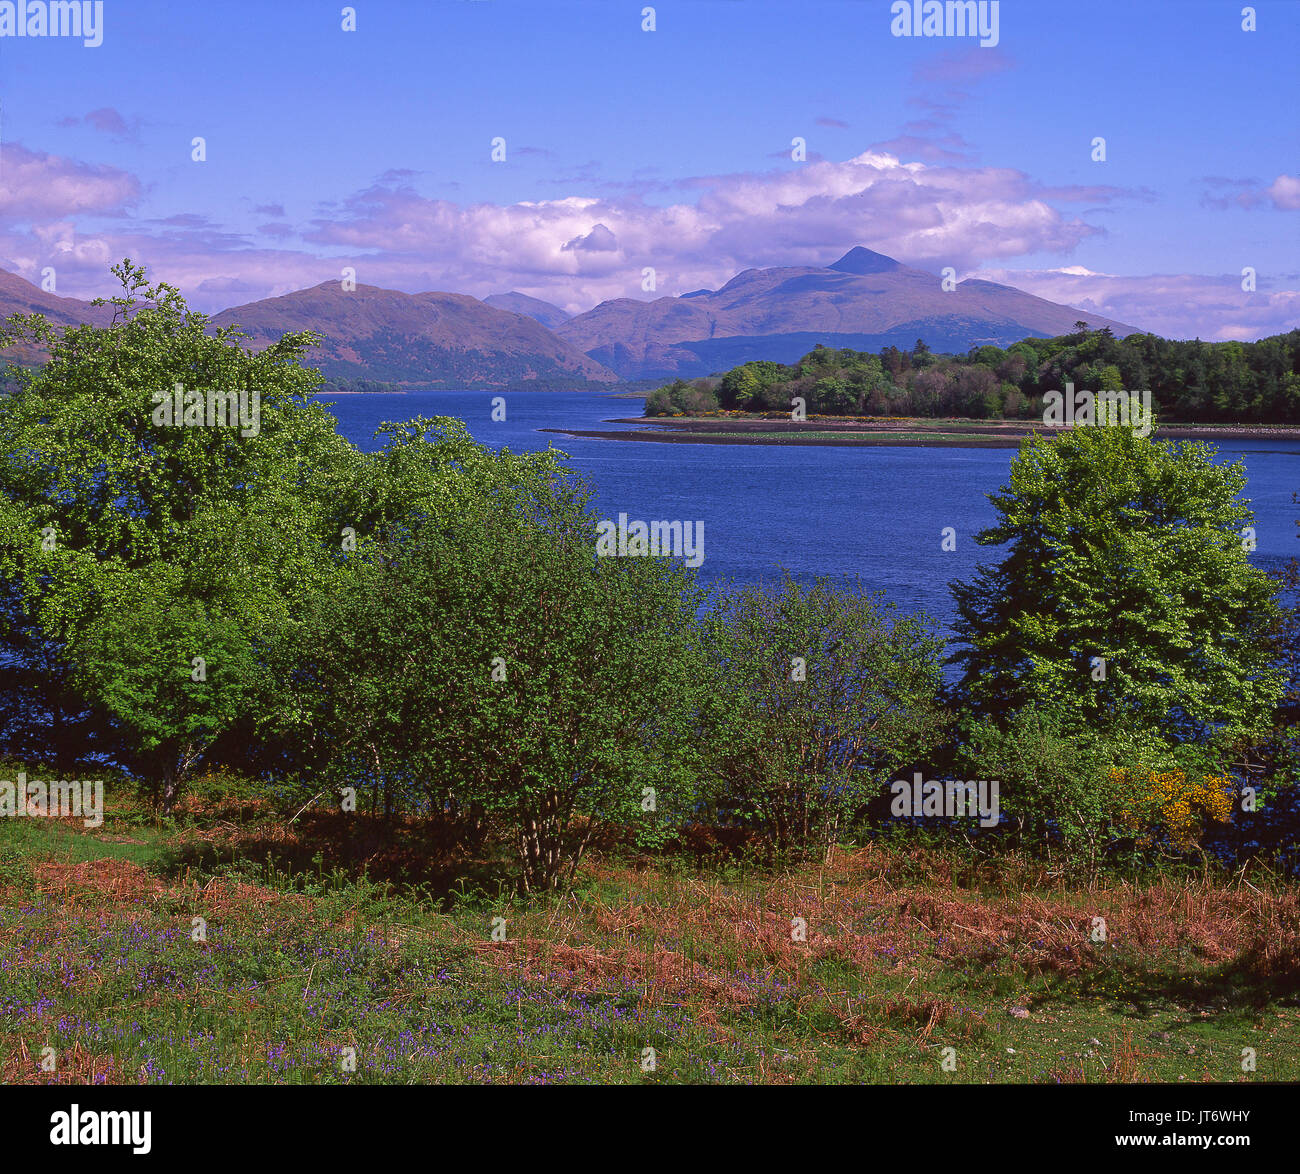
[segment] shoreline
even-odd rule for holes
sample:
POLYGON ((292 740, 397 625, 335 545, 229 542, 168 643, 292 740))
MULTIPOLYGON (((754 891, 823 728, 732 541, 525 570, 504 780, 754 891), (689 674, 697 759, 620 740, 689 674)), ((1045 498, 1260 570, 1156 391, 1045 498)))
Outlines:
MULTIPOLYGON (((628 430, 544 428, 539 431, 576 437, 662 443, 729 444, 789 444, 820 447, 853 446, 1016 448, 1026 436, 1036 433, 1054 436, 1068 430, 1064 427, 1047 427, 1040 424, 987 424, 961 421, 941 422, 911 420, 869 421, 821 420, 794 422, 782 419, 661 419, 639 417, 612 419, 606 423, 642 425, 628 430)), ((1154 429, 1154 440, 1216 440, 1269 439, 1300 442, 1300 426, 1174 425, 1154 429)))

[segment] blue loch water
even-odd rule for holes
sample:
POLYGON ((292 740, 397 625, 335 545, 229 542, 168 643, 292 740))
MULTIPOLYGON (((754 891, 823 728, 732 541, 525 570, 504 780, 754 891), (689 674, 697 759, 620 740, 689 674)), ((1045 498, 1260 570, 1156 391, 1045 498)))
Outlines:
MULTIPOLYGON (((922 609, 945 627, 954 615, 948 582, 971 577, 977 564, 1000 557, 996 549, 977 546, 972 537, 996 519, 986 495, 1005 484, 1015 449, 846 447, 670 444, 570 437, 539 431, 544 428, 622 430, 633 426, 606 423, 613 418, 640 416, 644 400, 584 392, 507 392, 505 421, 491 420, 493 393, 461 390, 319 397, 338 419, 341 434, 365 450, 381 447, 373 435, 380 422, 435 415, 458 416, 480 443, 520 451, 558 447, 570 455, 573 467, 593 483, 600 516, 704 522, 703 580, 733 579, 744 583, 772 583, 785 567, 801 580, 817 575, 858 577, 866 590, 879 590, 906 610, 922 609), (941 550, 941 531, 947 526, 956 530, 956 551, 941 550)), ((1222 460, 1244 459, 1249 479, 1246 493, 1256 513, 1257 564, 1269 569, 1300 553, 1292 493, 1300 489, 1300 442, 1252 441, 1218 442, 1222 460)))

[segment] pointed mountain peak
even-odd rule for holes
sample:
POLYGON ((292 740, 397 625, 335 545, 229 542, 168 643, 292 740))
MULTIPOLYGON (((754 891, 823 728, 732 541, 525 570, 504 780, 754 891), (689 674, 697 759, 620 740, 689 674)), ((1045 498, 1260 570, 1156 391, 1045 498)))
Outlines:
POLYGON ((891 258, 861 246, 857 246, 847 251, 837 262, 827 267, 833 270, 859 275, 891 272, 904 268, 901 264, 891 258))

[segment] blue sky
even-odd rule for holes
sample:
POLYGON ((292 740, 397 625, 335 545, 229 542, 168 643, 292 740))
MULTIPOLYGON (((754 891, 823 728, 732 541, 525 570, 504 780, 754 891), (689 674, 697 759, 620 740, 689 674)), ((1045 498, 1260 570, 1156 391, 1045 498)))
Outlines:
POLYGON ((1241 30, 1243 3, 1218 0, 1001 0, 995 48, 966 37, 894 37, 890 0, 670 0, 655 4, 655 32, 642 31, 642 3, 619 0, 360 0, 355 33, 341 30, 341 3, 175 3, 105 0, 100 47, 65 38, 0 37, 0 265, 33 280, 53 266, 59 294, 88 297, 108 290, 107 264, 129 253, 208 311, 336 278, 348 263, 362 282, 407 290, 448 289, 482 296, 514 287, 580 311, 609 296, 642 297, 642 268, 656 268, 659 295, 719 285, 746 266, 826 264, 857 243, 938 273, 946 264, 1172 336, 1259 337, 1300 323, 1300 2, 1257 2, 1257 32, 1241 30), (1240 290, 1243 267, 1259 271, 1255 293, 1240 290), (193 136, 206 138, 207 161, 191 161, 193 136), (506 162, 490 161, 493 137, 506 139, 506 162), (1106 162, 1091 160, 1093 137, 1106 137, 1106 162), (793 137, 807 140, 807 161, 791 160, 793 137))

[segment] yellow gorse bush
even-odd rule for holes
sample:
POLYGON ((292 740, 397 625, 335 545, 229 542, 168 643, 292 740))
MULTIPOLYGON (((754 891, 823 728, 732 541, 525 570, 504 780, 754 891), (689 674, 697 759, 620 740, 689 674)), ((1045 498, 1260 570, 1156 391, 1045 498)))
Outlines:
POLYGON ((1177 850, 1190 851, 1196 848, 1205 828, 1211 822, 1226 823, 1231 821, 1233 805, 1233 785, 1227 777, 1205 776, 1190 779, 1183 770, 1149 771, 1141 786, 1131 785, 1127 771, 1111 770, 1111 781, 1125 788, 1127 793, 1121 808, 1121 824, 1134 834, 1140 847, 1148 848, 1165 836, 1177 850))

